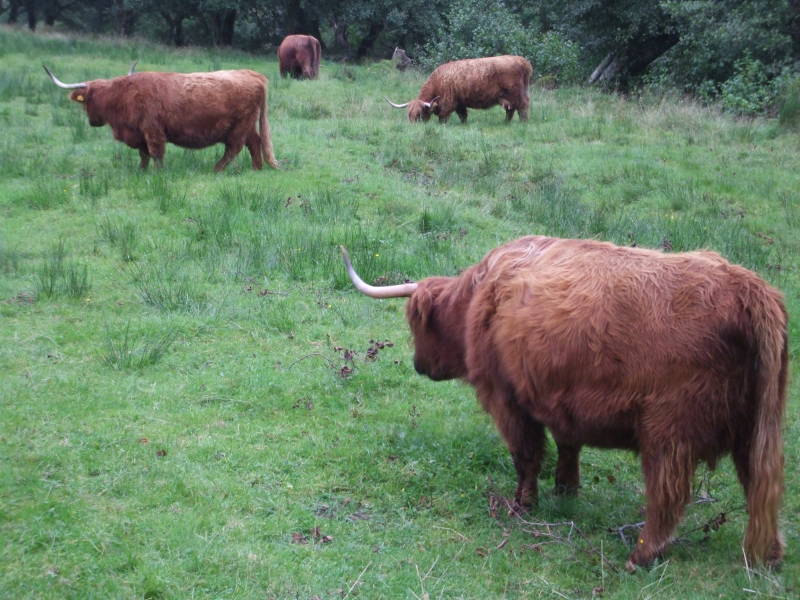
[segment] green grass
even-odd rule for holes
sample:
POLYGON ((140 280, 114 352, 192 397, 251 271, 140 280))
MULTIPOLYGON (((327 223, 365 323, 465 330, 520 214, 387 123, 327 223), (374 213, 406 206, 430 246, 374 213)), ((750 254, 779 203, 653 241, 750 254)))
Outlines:
POLYGON ((792 598, 800 594, 800 518, 798 383, 792 383, 786 426, 786 496, 780 521, 788 543, 787 561, 779 574, 744 568, 740 545, 746 517, 734 469, 726 458, 715 472, 699 469, 695 495, 716 500, 691 504, 665 561, 629 576, 623 570, 632 530, 619 528, 642 520, 643 486, 637 460, 629 453, 588 449, 582 454, 582 494, 568 502, 552 495, 552 452, 542 474, 540 507, 523 521, 508 517, 501 501, 515 490, 515 470, 493 425, 463 383, 432 383, 414 373, 402 300, 371 301, 350 289, 336 247, 345 244, 366 281, 388 283, 458 272, 501 243, 529 233, 595 238, 677 251, 705 246, 753 269, 784 290, 790 315, 792 368, 799 369, 800 141, 774 121, 738 121, 680 99, 627 100, 582 89, 533 90, 530 122, 505 124, 502 110, 470 111, 468 123, 412 125, 382 100, 414 97, 424 77, 396 71, 388 61, 360 66, 323 63, 318 81, 280 80, 274 57, 189 49, 176 51, 136 42, 0 31, 0 481, 0 598, 593 598, 792 598), (82 111, 44 76, 42 62, 68 82, 124 74, 135 58, 141 70, 257 69, 270 77, 270 119, 280 171, 252 171, 245 151, 221 175, 211 172, 222 147, 193 152, 168 145, 164 170, 138 171, 138 153, 114 141, 108 128, 90 128, 82 111))

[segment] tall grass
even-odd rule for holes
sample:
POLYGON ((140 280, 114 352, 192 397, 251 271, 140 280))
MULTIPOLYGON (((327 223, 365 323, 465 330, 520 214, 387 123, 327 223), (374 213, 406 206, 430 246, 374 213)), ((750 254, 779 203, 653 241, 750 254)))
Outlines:
POLYGON ((175 331, 169 330, 164 333, 149 334, 131 332, 131 325, 129 321, 121 332, 107 332, 106 348, 103 358, 104 363, 115 369, 140 369, 157 364, 168 351, 175 339, 175 331))
POLYGON ((34 289, 37 298, 53 299, 63 296, 74 298, 83 298, 91 288, 87 265, 78 263, 69 259, 64 239, 59 239, 49 250, 35 272, 36 277, 34 289))

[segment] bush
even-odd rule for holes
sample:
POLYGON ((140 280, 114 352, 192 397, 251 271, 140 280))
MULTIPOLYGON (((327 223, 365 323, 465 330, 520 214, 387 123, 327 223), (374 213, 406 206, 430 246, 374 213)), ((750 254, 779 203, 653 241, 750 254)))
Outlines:
POLYGON ((446 16, 447 26, 436 41, 425 45, 420 58, 421 65, 430 70, 445 62, 461 59, 513 54, 527 57, 533 64, 535 77, 547 77, 561 83, 577 81, 579 77, 579 49, 576 44, 560 33, 553 31, 542 33, 538 27, 523 24, 519 15, 515 13, 501 0, 466 0, 452 5, 446 16))
POLYGON ((720 91, 720 98, 723 106, 726 110, 742 115, 752 115, 763 111, 771 99, 771 87, 763 64, 758 60, 746 55, 745 57, 736 61, 734 65, 734 75, 721 84, 720 91))
POLYGON ((780 124, 785 127, 794 128, 800 127, 800 78, 796 78, 786 85, 780 98, 778 116, 780 124))

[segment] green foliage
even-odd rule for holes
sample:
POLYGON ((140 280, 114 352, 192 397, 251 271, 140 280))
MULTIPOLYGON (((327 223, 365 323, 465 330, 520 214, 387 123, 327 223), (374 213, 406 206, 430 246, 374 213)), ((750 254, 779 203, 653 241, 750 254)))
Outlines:
POLYGON ((790 72, 795 71, 800 55, 797 40, 793 40, 789 24, 798 17, 787 0, 750 0, 746 2, 718 2, 714 0, 684 2, 670 1, 660 3, 680 34, 678 43, 654 63, 650 75, 650 82, 657 81, 663 87, 671 87, 697 93, 706 101, 719 99, 724 108, 738 114, 759 114, 772 107, 790 72))
POLYGON ((720 85, 720 98, 723 107, 737 114, 755 114, 762 111, 767 104, 772 100, 769 88, 769 81, 763 64, 758 60, 747 55, 734 63, 733 75, 720 85))
POLYGON ((505 54, 516 54, 528 58, 533 64, 535 77, 547 77, 562 83, 575 82, 579 76, 579 51, 577 45, 561 33, 554 31, 543 33, 536 27, 523 24, 521 17, 501 0, 489 0, 489 3, 479 0, 470 0, 463 2, 454 3, 447 14, 447 26, 439 35, 438 39, 426 45, 423 57, 423 65, 430 70, 447 61, 505 54))
POLYGON ((796 78, 786 85, 784 90, 780 99, 779 113, 779 121, 782 126, 797 129, 800 125, 800 78, 796 78))

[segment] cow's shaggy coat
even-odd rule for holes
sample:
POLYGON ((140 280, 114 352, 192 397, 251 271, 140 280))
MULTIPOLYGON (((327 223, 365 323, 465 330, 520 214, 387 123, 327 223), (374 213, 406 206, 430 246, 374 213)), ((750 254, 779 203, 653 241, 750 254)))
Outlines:
POLYGON ((547 427, 559 448, 555 479, 557 492, 575 493, 579 485, 578 455, 583 445, 634 450, 640 454, 646 489, 646 521, 627 566, 648 564, 663 551, 689 499, 692 476, 699 460, 713 466, 722 455, 730 452, 746 496, 749 520, 744 546, 749 559, 770 565, 781 561, 784 546, 777 525, 783 486, 782 426, 787 380, 787 319, 781 294, 752 272, 709 251, 669 254, 647 249, 620 247, 604 242, 529 236, 501 246, 457 277, 431 277, 412 285, 406 312, 415 343, 414 367, 434 380, 463 378, 474 386, 482 405, 492 416, 511 453, 518 476, 516 500, 520 505, 534 504, 547 427))
POLYGON ((520 56, 507 55, 501 56, 453 61, 441 65, 434 70, 420 90, 418 97, 407 104, 409 121, 428 120, 432 114, 438 116, 440 122, 446 122, 454 111, 463 123, 467 120, 467 108, 484 109, 499 105, 506 109, 506 120, 511 120, 516 110, 521 120, 527 120, 530 101, 528 90, 532 73, 532 67, 529 61, 520 56))
POLYGON ((283 78, 289 75, 296 79, 314 79, 318 78, 321 56, 321 46, 319 40, 312 36, 299 34, 286 36, 277 49, 280 73, 283 78))
POLYGON ((161 166, 167 141, 181 147, 198 149, 221 143, 225 144, 225 152, 215 166, 216 171, 222 170, 246 145, 251 155, 253 168, 260 169, 265 161, 272 167, 278 168, 272 146, 267 107, 267 77, 251 70, 230 70, 202 73, 140 72, 121 77, 88 81, 70 93, 70 98, 84 105, 90 125, 97 127, 109 124, 116 139, 139 151, 141 168, 147 168, 151 156, 161 166))

